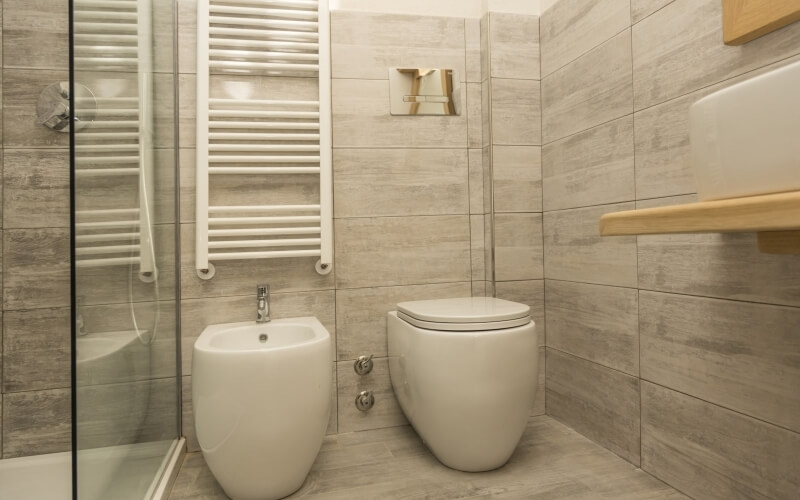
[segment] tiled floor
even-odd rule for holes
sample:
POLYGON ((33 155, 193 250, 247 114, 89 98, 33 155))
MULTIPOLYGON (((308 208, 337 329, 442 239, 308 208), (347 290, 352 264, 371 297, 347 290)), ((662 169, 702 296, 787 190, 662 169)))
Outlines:
MULTIPOLYGON (((410 427, 400 427, 336 435, 327 437, 309 476, 302 488, 289 498, 338 499, 467 499, 490 498, 519 499, 566 499, 573 500, 596 499, 686 499, 681 494, 608 451, 547 416, 532 418, 519 446, 509 463, 500 469, 483 473, 464 473, 444 467, 428 452, 410 427)), ((212 476, 199 452, 187 455, 169 500, 223 500, 227 498, 212 476)))

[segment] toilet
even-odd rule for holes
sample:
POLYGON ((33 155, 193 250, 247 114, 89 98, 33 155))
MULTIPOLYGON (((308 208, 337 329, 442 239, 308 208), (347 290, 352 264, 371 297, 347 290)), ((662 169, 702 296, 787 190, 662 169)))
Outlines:
POLYGON ((487 471, 503 466, 512 455, 525 429, 538 385, 538 340, 534 322, 530 318, 530 306, 491 297, 463 298, 415 301, 398 303, 397 310, 388 313, 388 351, 391 382, 402 410, 422 440, 439 461, 450 468, 471 472, 487 471))

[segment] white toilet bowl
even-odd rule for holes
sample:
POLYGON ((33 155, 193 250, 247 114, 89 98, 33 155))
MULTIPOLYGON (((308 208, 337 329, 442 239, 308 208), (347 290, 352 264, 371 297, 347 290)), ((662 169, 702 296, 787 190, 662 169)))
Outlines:
POLYGON ((475 297, 399 303, 388 317, 388 345, 390 376, 399 403, 406 416, 432 453, 444 464, 455 469, 472 472, 491 470, 503 466, 512 455, 525 429, 538 385, 538 342, 534 323, 530 318, 530 308, 525 305, 493 298, 475 297))
POLYGON ((286 497, 301 487, 320 449, 328 423, 332 385, 331 353, 332 347, 330 334, 315 317, 275 320, 264 325, 253 322, 207 326, 194 345, 192 370, 192 386, 193 408, 197 438, 209 468, 228 496, 235 500, 272 500, 286 497))

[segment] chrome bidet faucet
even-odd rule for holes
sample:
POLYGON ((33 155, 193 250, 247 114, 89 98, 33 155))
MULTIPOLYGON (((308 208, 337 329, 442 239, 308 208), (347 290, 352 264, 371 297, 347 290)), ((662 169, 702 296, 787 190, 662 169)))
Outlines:
POLYGON ((261 324, 266 323, 271 321, 269 316, 270 308, 270 304, 269 285, 257 285, 257 318, 256 323, 261 324))

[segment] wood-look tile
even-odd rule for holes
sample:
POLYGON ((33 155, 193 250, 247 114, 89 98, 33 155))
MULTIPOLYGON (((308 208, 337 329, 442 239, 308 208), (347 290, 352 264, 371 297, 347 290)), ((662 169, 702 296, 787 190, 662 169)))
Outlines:
POLYGON ((395 397, 391 383, 388 365, 388 358, 373 358, 374 367, 371 373, 361 376, 355 373, 352 361, 341 361, 337 363, 338 385, 338 424, 339 432, 350 432, 404 425, 408 423, 395 397), (370 410, 363 412, 355 408, 355 398, 362 391, 372 391, 375 398, 375 404, 370 410))
MULTIPOLYGON (((147 413, 149 404, 158 398, 159 394, 149 394, 153 386, 150 379, 116 384, 88 385, 78 385, 76 389, 77 405, 76 425, 80 449, 100 448, 121 444, 132 444, 137 440, 147 413)), ((172 396, 174 405, 175 392, 172 396)))
POLYGON ((542 215, 538 213, 506 213, 494 215, 495 246, 495 272, 497 281, 513 281, 539 279, 544 277, 543 265, 542 230, 542 215))
POLYGON ((492 153, 493 147, 490 146, 482 148, 483 183, 482 181, 483 191, 483 213, 488 215, 492 212, 493 194, 494 184, 492 176, 492 153))
POLYGON ((467 83, 465 86, 467 94, 467 100, 468 138, 468 148, 478 148, 482 147, 483 139, 483 124, 482 83, 467 83))
POLYGON ((491 145, 492 139, 491 103, 491 81, 488 79, 481 83, 481 107, 482 129, 482 147, 485 148, 491 145))
POLYGON ((800 366, 797 362, 800 344, 797 328, 800 323, 800 309, 780 306, 765 305, 642 291, 640 295, 641 355, 642 378, 661 385, 795 431, 800 433, 800 366))
MULTIPOLYGON (((333 79, 332 84, 333 106, 332 110, 333 132, 333 144, 336 148, 359 147, 392 147, 467 148, 467 116, 465 112, 458 116, 391 116, 389 106, 389 89, 388 80, 333 79)), ((461 92, 463 110, 466 105, 466 92, 461 92)))
POLYGON ((631 31, 627 30, 546 77, 542 81, 542 109, 544 140, 545 144, 623 116, 632 112, 631 31))
POLYGON ((336 149, 333 154, 334 176, 334 214, 336 218, 426 215, 469 214, 468 157, 467 150, 427 149, 336 149))
POLYGON ((68 308, 8 311, 3 315, 2 354, 2 392, 4 393, 62 388, 68 388, 70 384, 70 312, 68 308))
POLYGON ((485 170, 489 170, 484 163, 484 157, 482 149, 468 149, 469 178, 469 202, 470 214, 481 214, 485 213, 484 188, 484 180, 485 170))
POLYGON ((482 57, 482 44, 481 21, 478 19, 467 18, 464 20, 465 38, 465 54, 466 60, 465 65, 466 81, 479 83, 483 80, 481 71, 482 57))
POLYGON ((714 0, 677 0, 633 26, 634 103, 636 111, 758 68, 800 53, 800 24, 795 23, 751 42, 740 46, 726 46, 722 40, 722 27, 721 2, 714 0))
POLYGON ((541 15, 542 76, 546 76, 576 59, 630 26, 630 0, 559 0, 541 15))
POLYGON ((255 286, 260 283, 270 283, 273 293, 333 289, 336 270, 336 262, 333 272, 327 275, 319 275, 314 268, 317 258, 265 259, 259 260, 219 261, 215 263, 216 275, 213 280, 202 280, 197 276, 195 266, 195 224, 181 224, 181 276, 182 298, 216 297, 242 295, 252 296, 255 292, 255 286))
POLYGON ((737 499, 794 499, 800 489, 800 468, 798 464, 798 451, 800 447, 800 435, 665 388, 643 381, 642 386, 642 469, 693 497, 724 500, 737 499))
POLYGON ((68 8, 61 0, 4 0, 3 5, 3 67, 8 68, 30 68, 67 70, 69 58, 68 49, 69 45, 68 30, 68 8))
POLYGON ((49 84, 70 80, 66 67, 61 70, 4 69, 2 79, 3 148, 57 148, 64 149, 69 147, 69 134, 55 132, 46 127, 35 124, 36 118, 36 104, 40 94, 49 84))
POLYGON ((502 299, 520 303, 528 305, 531 309, 531 317, 535 323, 538 337, 538 344, 543 347, 546 343, 545 299, 545 288, 543 280, 526 280, 524 281, 499 281, 495 284, 496 288, 496 297, 502 299))
MULTIPOLYGON (((794 306, 800 306, 800 260, 792 257, 762 253, 758 251, 756 235, 752 233, 731 233, 727 234, 686 234, 638 236, 638 260, 639 288, 650 290, 794 306)), ((695 196, 683 196, 636 203, 638 209, 695 201, 695 196)))
POLYGON ((197 25, 197 0, 176 0, 177 4, 177 27, 178 49, 178 69, 180 74, 189 73, 196 73, 196 49, 197 45, 196 41, 197 25))
POLYGON ((473 281, 479 281, 486 280, 486 257, 487 249, 485 235, 485 228, 487 216, 481 215, 470 215, 470 231, 471 245, 470 249, 471 255, 471 275, 473 281))
POLYGON ((11 310, 62 307, 70 306, 70 272, 69 257, 70 239, 68 229, 15 229, 3 231, 3 298, 5 310, 11 310))
POLYGON ((492 153, 494 180, 494 207, 496 212, 542 212, 542 161, 541 148, 537 146, 494 146, 492 153))
POLYGON ((489 33, 491 77, 498 78, 527 79, 540 79, 539 16, 490 12, 489 17, 489 33))
POLYGON ((450 68, 457 71, 461 80, 465 82, 465 31, 463 18, 430 16, 421 16, 332 10, 331 15, 331 58, 333 78, 368 79, 388 79, 388 68, 403 67, 450 68))
POLYGON ((373 354, 377 357, 387 357, 387 334, 386 317, 388 312, 395 310, 397 303, 406 301, 464 297, 470 296, 471 291, 470 282, 350 289, 336 290, 336 321, 338 360, 351 360, 363 355, 373 354))
POLYGON ((631 287, 637 287, 637 254, 636 237, 600 237, 599 232, 599 218, 606 213, 634 209, 634 203, 619 204, 544 213, 544 236, 545 274, 547 278, 553 279, 631 287))
POLYGON ((380 218, 336 219, 335 224, 336 283, 338 288, 456 282, 469 281, 471 276, 470 251, 469 216, 458 216, 394 217, 380 218))
POLYGON ((546 404, 548 414, 612 451, 635 465, 640 464, 640 394, 639 379, 548 347, 546 362, 546 404))
POLYGON ((491 114, 493 118, 491 125, 492 129, 491 141, 495 145, 540 145, 542 140, 542 112, 540 94, 540 84, 538 80, 519 80, 496 78, 491 78, 491 114))
POLYGON ((490 76, 490 67, 489 63, 490 57, 489 32, 489 13, 487 12, 481 16, 479 21, 480 27, 480 66, 481 76, 480 81, 485 82, 490 76))
POLYGON ((179 432, 178 425, 178 417, 179 405, 176 398, 180 396, 177 391, 177 377, 174 371, 172 376, 165 378, 154 378, 147 381, 150 395, 148 403, 144 408, 145 412, 143 422, 138 426, 138 431, 134 443, 160 442, 167 443, 171 442, 179 432))
POLYGON ((70 196, 69 177, 69 150, 12 150, 6 149, 3 156, 4 197, 3 227, 8 229, 15 228, 69 227, 70 196))
MULTIPOLYGON (((252 295, 181 300, 181 333, 182 375, 190 375, 192 371, 192 359, 194 343, 207 326, 217 324, 238 322, 255 321, 256 312, 255 301, 255 282, 252 295)), ((335 308, 335 296, 332 290, 326 291, 283 293, 271 293, 270 315, 272 319, 312 316, 316 317, 330 333, 332 341, 331 359, 335 361, 336 331, 335 308)))
POLYGON ((673 0, 631 0, 631 22, 636 23, 672 2, 673 0))
POLYGON ((542 151, 542 173, 544 189, 544 210, 555 210, 635 200, 636 195, 634 177, 634 137, 633 116, 627 116, 620 119, 590 129, 546 145, 542 151))
POLYGON ((637 312, 637 290, 633 289, 550 280, 546 280, 546 317, 548 329, 547 346, 634 376, 639 376, 639 320, 637 312))
POLYGON ((534 402, 530 415, 533 416, 544 415, 546 411, 546 347, 542 345, 539 347, 538 366, 539 367, 538 380, 534 402))
POLYGON ((51 390, 3 394, 3 413, 3 458, 10 458, 66 451, 70 449, 71 438, 70 389, 54 389, 51 390))

